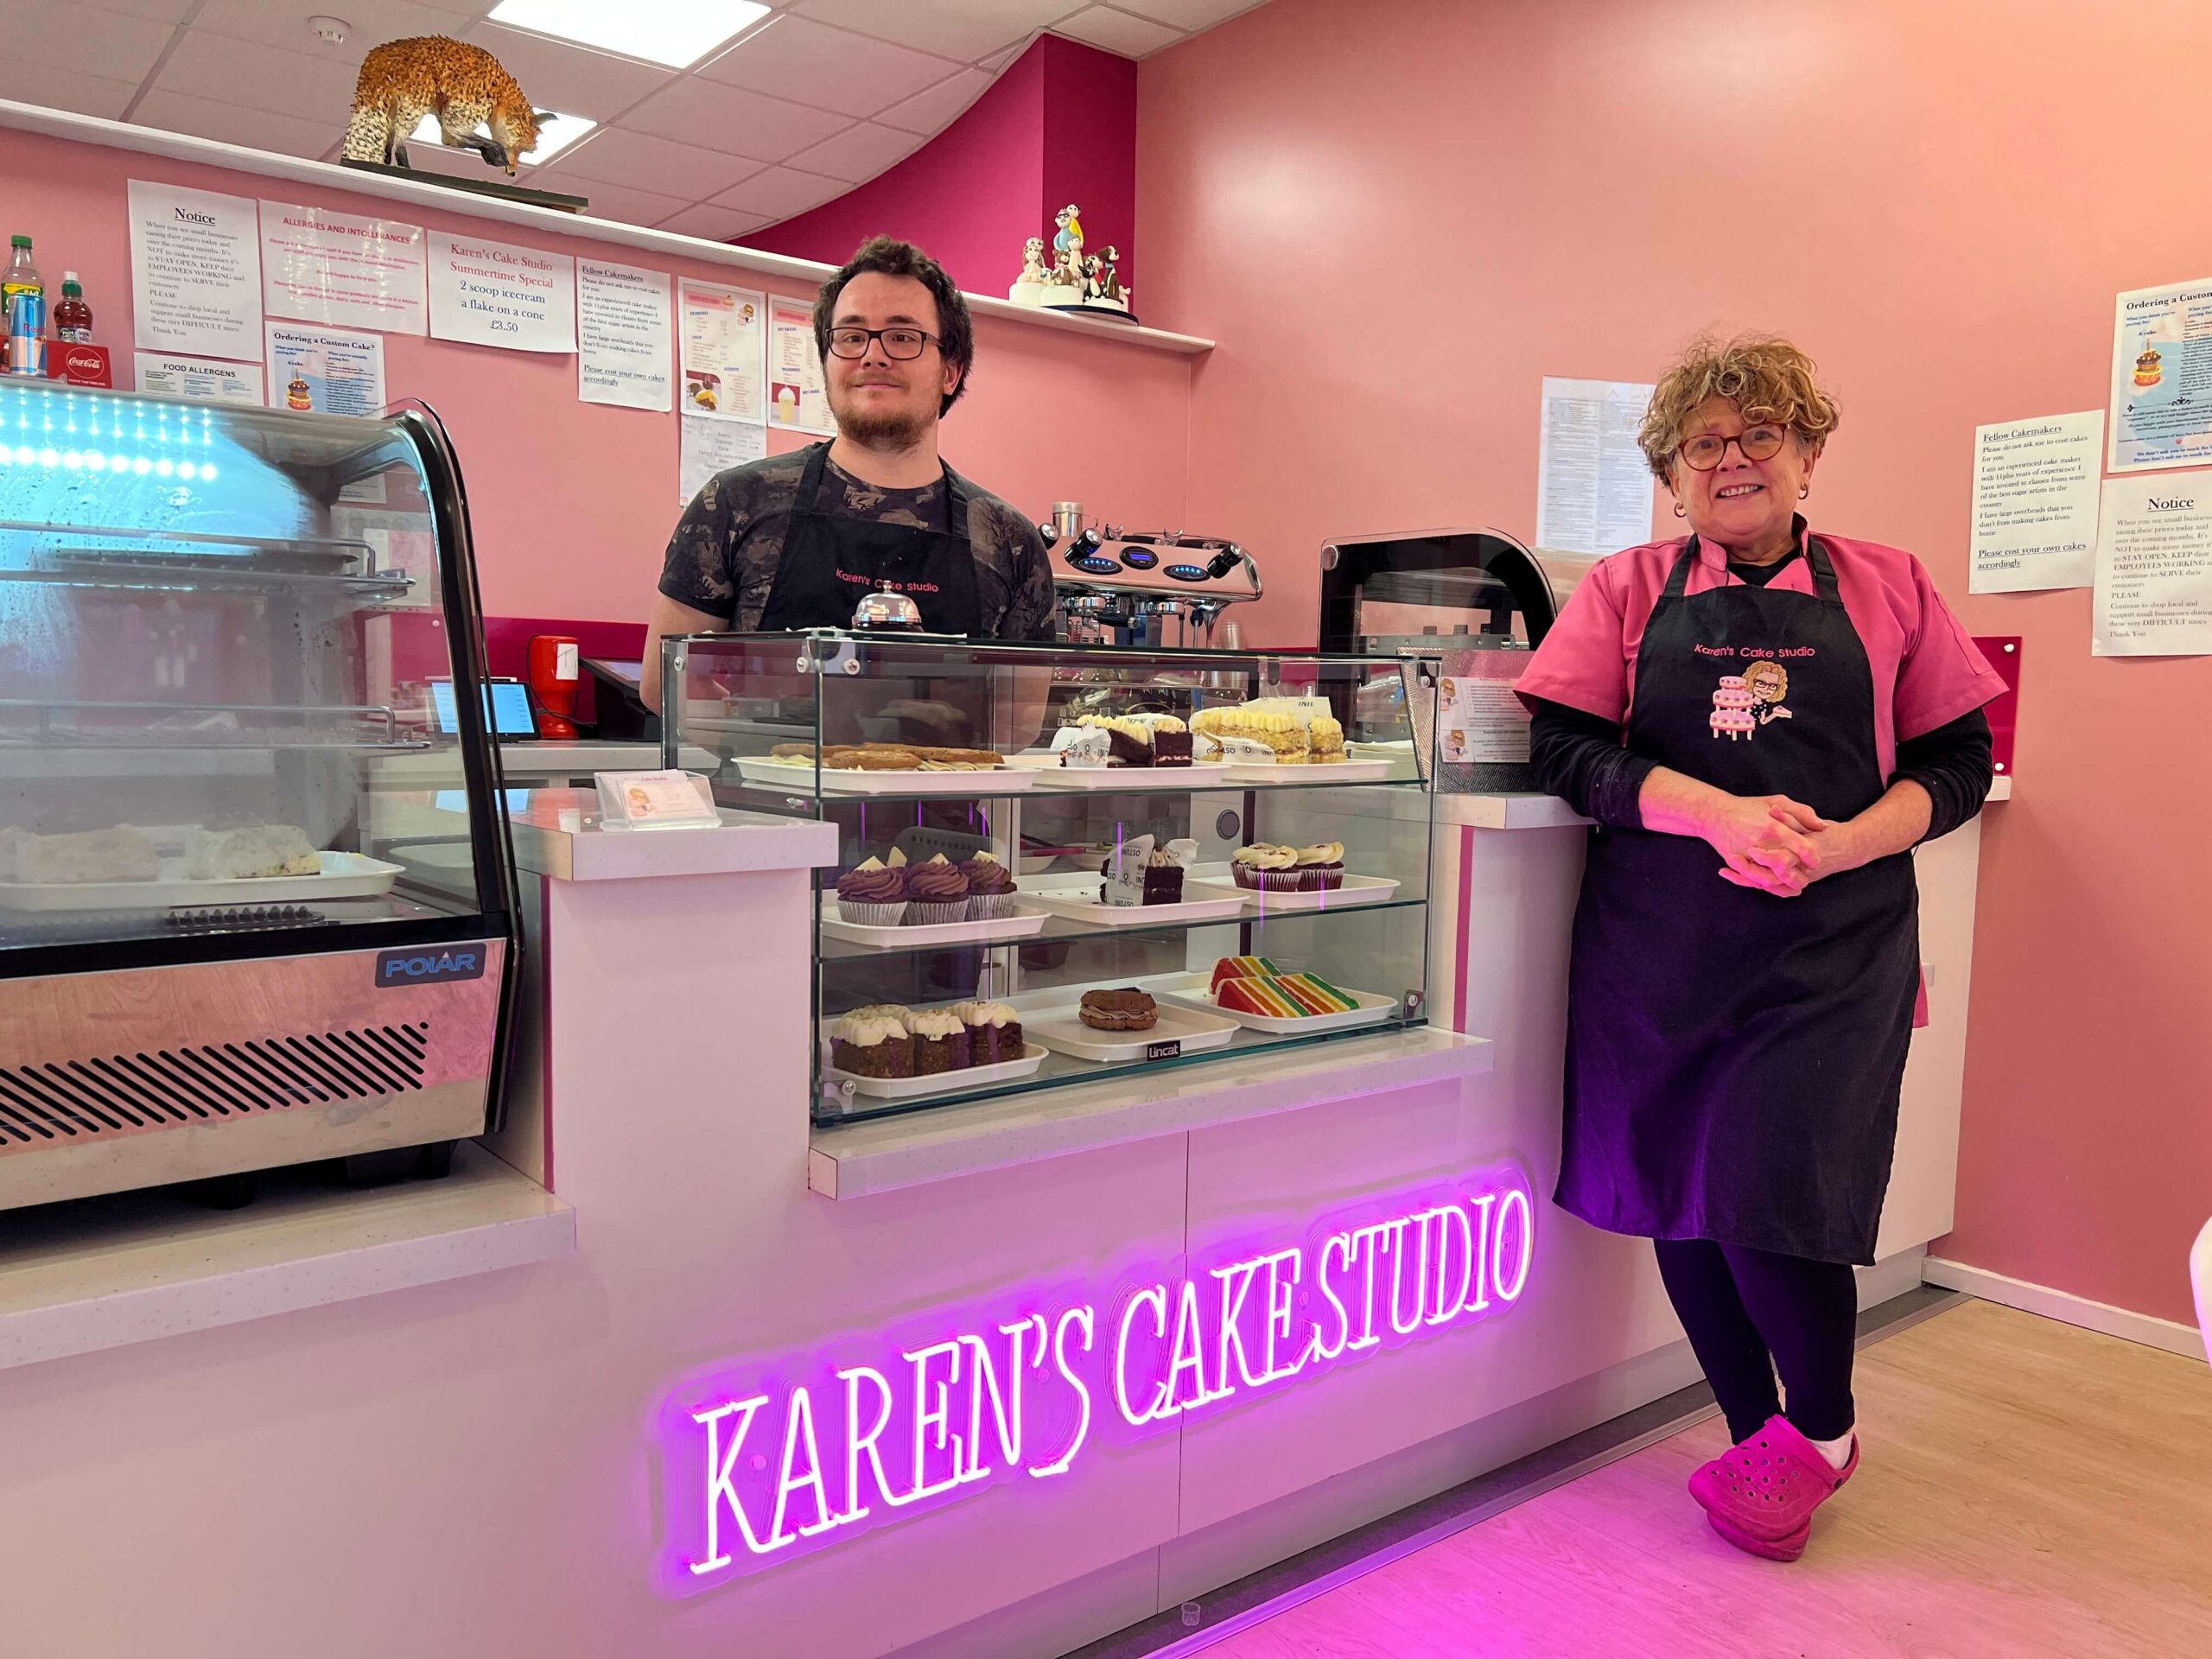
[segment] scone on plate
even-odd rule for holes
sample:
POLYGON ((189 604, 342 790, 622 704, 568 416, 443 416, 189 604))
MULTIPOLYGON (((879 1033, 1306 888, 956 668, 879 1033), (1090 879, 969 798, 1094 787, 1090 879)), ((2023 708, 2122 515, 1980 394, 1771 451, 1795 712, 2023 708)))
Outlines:
POLYGON ((151 839, 142 830, 125 824, 88 832, 41 835, 25 831, 16 838, 16 879, 29 884, 93 883, 150 881, 159 879, 159 859, 151 839))
POLYGON ((294 825, 256 824, 223 829, 196 828, 187 836, 186 876, 191 880, 231 880, 311 875, 321 874, 321 856, 301 829, 294 825))

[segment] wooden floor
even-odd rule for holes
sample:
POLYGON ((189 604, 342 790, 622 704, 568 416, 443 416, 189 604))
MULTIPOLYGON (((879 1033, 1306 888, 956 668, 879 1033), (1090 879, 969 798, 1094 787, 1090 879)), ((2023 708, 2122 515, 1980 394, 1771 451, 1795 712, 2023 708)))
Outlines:
POLYGON ((1864 1452, 1859 1473, 1816 1517, 1809 1551, 1792 1566, 1750 1559, 1719 1539, 1683 1488, 1690 1471, 1726 1446, 1717 1418, 1290 1610, 1207 1649, 1207 1659, 1411 1659, 1449 1656, 1697 1659, 1700 1656, 1859 1656, 2202 1659, 2212 1655, 2212 1370, 2186 1358, 1974 1300, 1863 1351, 1856 1382, 1864 1452))

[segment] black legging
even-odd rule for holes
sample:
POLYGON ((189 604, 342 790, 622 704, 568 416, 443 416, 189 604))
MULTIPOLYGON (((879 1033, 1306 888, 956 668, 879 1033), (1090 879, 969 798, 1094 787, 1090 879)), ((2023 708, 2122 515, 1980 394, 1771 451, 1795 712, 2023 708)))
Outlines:
POLYGON ((1775 1375, 1788 1395, 1787 1419, 1808 1439, 1836 1440, 1853 1429, 1855 1419, 1851 1382, 1856 1321, 1856 1281, 1849 1264, 1815 1261, 1704 1240, 1654 1242, 1665 1288, 1729 1424, 1732 1440, 1741 1443, 1783 1409, 1775 1375))

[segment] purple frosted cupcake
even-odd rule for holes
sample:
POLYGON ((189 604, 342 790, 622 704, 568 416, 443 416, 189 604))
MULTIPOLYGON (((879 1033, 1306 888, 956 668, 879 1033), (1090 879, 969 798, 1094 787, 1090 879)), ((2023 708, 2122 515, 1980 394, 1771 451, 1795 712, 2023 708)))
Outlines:
POLYGON ((930 925, 960 922, 967 918, 969 888, 968 880, 959 868, 940 854, 920 864, 906 867, 907 899, 906 925, 930 925))
POLYGON ((903 871, 887 868, 872 856, 858 867, 840 875, 836 884, 840 915, 846 922, 869 926, 899 926, 907 908, 907 883, 903 871))
POLYGON ((1012 914, 1017 898, 1016 882, 1010 870, 987 852, 978 852, 958 867, 968 883, 969 894, 966 919, 972 921, 998 920, 1012 914))

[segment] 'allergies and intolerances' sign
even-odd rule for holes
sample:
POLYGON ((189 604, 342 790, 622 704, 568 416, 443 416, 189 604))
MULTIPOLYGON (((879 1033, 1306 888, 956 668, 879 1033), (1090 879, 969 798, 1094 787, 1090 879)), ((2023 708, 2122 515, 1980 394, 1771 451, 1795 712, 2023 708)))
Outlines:
POLYGON ((744 1573, 999 1487, 1070 1475, 1100 1443, 1134 1439, 1236 1402, 1262 1400, 1337 1366, 1488 1320, 1515 1304, 1528 1285, 1535 1249, 1535 1211, 1525 1176, 1510 1166, 1484 1179, 1331 1216, 1302 1237, 1257 1239, 1185 1258, 1186 1271, 1141 1268, 1103 1287, 1042 1287, 1001 1301, 945 1310, 833 1350, 708 1368, 667 1391, 656 1414, 664 1512, 655 1579, 668 1594, 690 1594, 744 1573))
POLYGON ((429 237, 429 292, 430 333, 435 338, 530 352, 570 353, 576 350, 575 264, 571 257, 435 232, 429 237))

